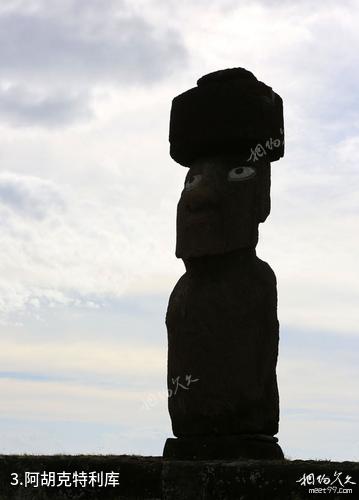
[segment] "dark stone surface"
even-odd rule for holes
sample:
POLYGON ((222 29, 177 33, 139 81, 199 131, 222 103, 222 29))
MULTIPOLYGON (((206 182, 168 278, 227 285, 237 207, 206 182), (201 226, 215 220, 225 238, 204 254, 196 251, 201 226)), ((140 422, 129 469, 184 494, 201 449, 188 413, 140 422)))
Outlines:
POLYGON ((163 465, 162 477, 163 485, 163 498, 168 500, 304 500, 318 498, 328 498, 335 500, 346 498, 358 498, 359 468, 359 463, 349 462, 287 461, 246 460, 248 461, 165 461, 163 465), (339 493, 339 483, 337 490, 317 495, 309 492, 310 486, 301 486, 299 481, 304 474, 314 473, 316 487, 320 487, 317 477, 325 475, 331 479, 335 480, 335 472, 340 472, 343 484, 347 475, 351 476, 351 480, 356 482, 356 485, 346 484, 345 489, 352 489, 351 493, 339 493))
POLYGON ((222 256, 193 259, 187 262, 187 271, 178 282, 170 297, 166 321, 168 330, 168 387, 173 388, 173 380, 179 375, 189 374, 199 381, 189 386, 188 390, 180 389, 168 399, 169 409, 174 435, 179 437, 202 435, 264 434, 273 435, 278 432, 279 404, 275 369, 278 349, 278 322, 276 314, 276 285, 275 276, 269 265, 256 257, 254 249, 246 249, 222 256))
POLYGON ((270 211, 270 160, 278 160, 284 153, 283 147, 271 147, 263 156, 249 158, 249 146, 283 131, 283 111, 281 98, 242 67, 214 72, 199 79, 197 87, 173 99, 170 124, 171 157, 189 168, 177 209, 177 233, 176 256, 183 259, 186 269, 170 296, 166 317, 168 336, 168 361, 167 380, 169 395, 168 403, 173 432, 180 440, 168 440, 164 452, 165 456, 183 458, 189 457, 232 458, 246 457, 274 459, 282 455, 279 445, 257 444, 254 435, 274 436, 278 432, 279 402, 276 374, 279 334, 276 281, 275 276, 269 265, 256 257, 255 249, 258 239, 258 225, 266 219, 270 211), (252 435, 251 447, 242 437, 252 435))
POLYGON ((222 152, 241 154, 247 159, 250 155, 250 150, 260 143, 264 144, 270 138, 279 140, 281 144, 267 151, 267 160, 271 162, 279 159, 284 155, 283 116, 283 105, 281 97, 268 86, 261 82, 250 72, 241 68, 234 68, 219 71, 206 75, 198 80, 198 86, 183 93, 174 98, 172 103, 170 123, 170 154, 175 161, 185 166, 189 166, 193 161, 204 156, 221 154, 222 152))
POLYGON ((236 156, 220 156, 196 161, 189 170, 185 180, 185 187, 182 192, 177 209, 177 233, 176 256, 185 260, 194 257, 225 254, 240 248, 254 248, 258 240, 258 224, 265 221, 270 211, 270 164, 264 160, 253 165, 236 156))
POLYGON ((76 499, 80 500, 103 499, 136 500, 299 500, 328 497, 332 500, 347 498, 358 498, 359 470, 359 462, 300 461, 274 460, 275 461, 257 460, 226 461, 222 460, 204 461, 199 460, 185 461, 164 460, 160 457, 120 456, 65 456, 61 455, 49 456, 0 456, 0 500, 53 500, 76 499), (11 472, 17 472, 21 478, 25 472, 59 471, 59 472, 83 471, 120 471, 120 486, 115 488, 108 487, 95 489, 78 487, 56 489, 45 487, 10 486, 11 472), (344 484, 345 489, 352 489, 351 493, 339 493, 340 484, 336 481, 337 491, 324 495, 316 495, 308 492, 310 487, 319 487, 318 476, 335 480, 335 473, 339 474, 339 478, 343 484, 348 475, 355 484, 344 484), (300 481, 304 474, 314 473, 316 486, 301 486, 300 481))

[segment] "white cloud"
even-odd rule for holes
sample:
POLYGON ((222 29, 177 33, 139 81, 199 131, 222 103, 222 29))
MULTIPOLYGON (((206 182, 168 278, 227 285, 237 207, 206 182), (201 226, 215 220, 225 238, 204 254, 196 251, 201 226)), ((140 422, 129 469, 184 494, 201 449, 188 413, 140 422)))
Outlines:
POLYGON ((74 121, 84 121, 88 120, 93 116, 87 102, 88 96, 84 93, 80 95, 56 92, 30 90, 26 86, 14 85, 7 85, 4 89, 0 89, 0 117, 3 122, 16 126, 35 126, 60 127, 70 124, 74 121))
POLYGON ((44 420, 54 419, 61 420, 74 420, 86 422, 97 422, 120 423, 127 424, 132 420, 141 421, 143 414, 140 410, 141 402, 145 392, 131 390, 109 389, 104 387, 96 388, 75 383, 69 384, 63 384, 51 382, 12 381, 5 379, 0 379, 0 389, 2 396, 2 416, 6 418, 12 417, 21 418, 26 414, 28 418, 44 420))
POLYGON ((24 341, 18 346, 17 341, 3 340, 0 357, 1 361, 1 372, 15 372, 34 373, 42 375, 51 374, 56 377, 57 374, 66 374, 65 377, 75 377, 81 375, 90 375, 94 378, 101 377, 120 381, 122 377, 144 378, 163 373, 166 365, 166 348, 142 346, 121 341, 116 342, 88 341, 83 336, 78 340, 73 339, 66 342, 53 340, 37 342, 33 340, 28 343, 24 341))
MULTIPOLYGON (((46 305, 65 302, 74 304, 76 296, 93 295, 101 301, 101 296, 118 297, 128 288, 134 292, 147 288, 155 282, 158 289, 169 287, 171 282, 170 266, 161 269, 164 263, 161 242, 157 236, 164 232, 156 218, 161 208, 160 204, 153 214, 146 213, 145 208, 132 206, 130 210, 116 201, 112 208, 101 198, 93 198, 83 187, 73 188, 35 177, 5 173, 0 178, 0 222, 2 234, 2 245, 0 249, 0 285, 1 293, 0 308, 3 314, 3 320, 14 311, 20 311, 35 299, 46 305), (162 284, 156 283, 158 270, 163 275, 162 284)), ((121 201, 121 187, 118 192, 121 201)), ((171 262, 169 250, 167 258, 171 262)))
POLYGON ((25 11, 17 9, 6 11, 0 14, 1 33, 0 42, 0 56, 3 62, 3 78, 17 78, 26 74, 29 80, 43 84, 47 81, 57 83, 58 78, 92 84, 98 81, 106 81, 122 83, 139 83, 157 81, 167 74, 172 69, 185 61, 185 50, 177 33, 163 27, 159 30, 152 26, 143 17, 131 13, 131 9, 122 2, 109 2, 104 10, 102 2, 53 2, 50 9, 47 2, 41 2, 37 8, 25 11))
POLYGON ((7 210, 12 210, 16 213, 24 217, 32 217, 39 220, 43 219, 54 212, 62 212, 66 209, 65 204, 57 188, 52 182, 32 176, 20 176, 7 172, 0 173, 0 201, 3 211, 3 217, 5 218, 7 210))
POLYGON ((342 461, 357 461, 359 457, 359 441, 352 437, 357 435, 357 421, 349 421, 332 418, 325 418, 325 414, 314 419, 312 415, 307 419, 301 414, 293 416, 283 418, 279 435, 279 441, 283 450, 285 457, 291 460, 319 460, 342 461))
POLYGON ((318 350, 315 357, 312 352, 306 353, 305 359, 297 357, 293 352, 281 355, 278 367, 278 376, 282 405, 287 409, 297 410, 301 409, 303 413, 308 412, 323 415, 351 416, 356 419, 359 408, 359 403, 356 380, 358 373, 357 367, 347 363, 340 354, 331 351, 331 360, 318 350), (335 363, 335 370, 331 369, 335 363))
POLYGON ((0 56, 2 63, 0 102, 0 118, 3 123, 14 125, 60 127, 91 118, 92 93, 100 85, 123 87, 123 86, 152 84, 169 77, 175 69, 186 64, 187 53, 178 31, 161 26, 160 29, 150 23, 139 13, 133 13, 130 5, 120 1, 108 1, 104 10, 102 3, 95 0, 68 2, 52 1, 50 9, 48 2, 36 2, 28 4, 10 4, 0 11, 0 56))

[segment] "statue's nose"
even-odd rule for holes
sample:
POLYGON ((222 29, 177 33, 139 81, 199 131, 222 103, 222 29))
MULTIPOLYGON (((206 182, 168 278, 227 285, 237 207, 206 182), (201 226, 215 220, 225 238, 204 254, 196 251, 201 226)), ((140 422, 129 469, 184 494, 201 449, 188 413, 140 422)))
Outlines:
POLYGON ((215 208, 219 203, 220 198, 217 192, 212 188, 207 186, 203 186, 192 190, 184 194, 185 198, 185 205, 191 212, 195 212, 203 210, 210 208, 215 208))

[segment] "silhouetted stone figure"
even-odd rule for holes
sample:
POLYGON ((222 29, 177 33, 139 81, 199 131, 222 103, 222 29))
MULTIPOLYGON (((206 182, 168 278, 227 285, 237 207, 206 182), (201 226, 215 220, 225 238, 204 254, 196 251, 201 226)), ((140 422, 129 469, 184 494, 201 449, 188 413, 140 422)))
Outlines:
POLYGON ((170 127, 170 151, 172 158, 189 169, 177 211, 177 233, 176 256, 184 261, 186 272, 177 283, 170 297, 166 318, 168 334, 168 403, 175 439, 171 438, 166 441, 164 456, 171 458, 282 458, 283 454, 274 435, 278 432, 279 404, 276 374, 279 328, 277 317, 277 297, 275 276, 270 266, 256 256, 255 248, 258 240, 258 224, 265 221, 270 211, 270 162, 279 159, 284 153, 283 111, 281 98, 242 67, 210 73, 198 80, 198 86, 176 97, 172 104, 170 127))

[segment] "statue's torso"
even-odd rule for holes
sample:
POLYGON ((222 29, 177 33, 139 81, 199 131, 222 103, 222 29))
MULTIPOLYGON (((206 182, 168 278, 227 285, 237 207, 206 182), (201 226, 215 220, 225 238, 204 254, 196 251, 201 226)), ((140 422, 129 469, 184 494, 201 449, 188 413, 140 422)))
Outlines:
POLYGON ((278 324, 276 312, 277 300, 275 275, 269 266, 254 255, 250 258, 214 266, 201 266, 190 269, 180 278, 170 297, 166 319, 168 334, 168 387, 170 391, 169 406, 174 434, 178 436, 213 433, 224 434, 259 433, 274 435, 277 431, 278 419, 278 396, 275 372, 278 347, 278 324), (185 389, 176 383, 177 376, 183 386, 186 375, 197 381, 189 384, 185 389))

